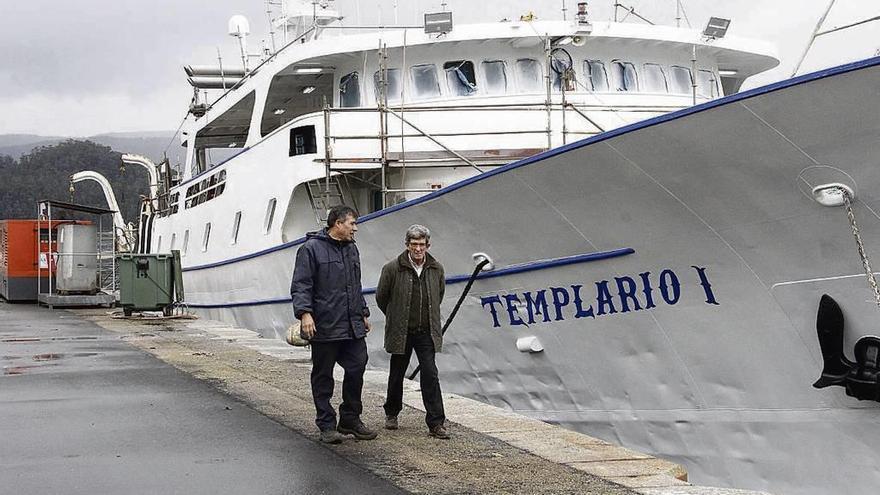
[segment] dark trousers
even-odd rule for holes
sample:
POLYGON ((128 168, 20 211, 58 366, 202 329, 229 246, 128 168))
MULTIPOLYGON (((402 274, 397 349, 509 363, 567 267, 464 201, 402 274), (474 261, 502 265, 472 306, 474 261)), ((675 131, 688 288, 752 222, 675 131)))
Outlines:
POLYGON ((435 350, 431 335, 427 332, 408 335, 404 354, 392 354, 390 362, 390 368, 386 401, 384 405, 384 409, 387 416, 397 416, 402 409, 403 382, 411 357, 413 350, 415 350, 420 367, 420 381, 423 404, 426 410, 426 422, 429 428, 445 423, 445 416, 437 368, 435 362, 435 350))
POLYGON ((333 368, 337 363, 345 370, 342 388, 342 402, 339 408, 340 416, 339 424, 349 428, 359 424, 362 408, 362 400, 363 377, 368 358, 365 338, 330 342, 311 342, 312 371, 311 376, 312 393, 316 409, 316 424, 321 431, 337 428, 336 414, 331 404, 334 388, 333 368))

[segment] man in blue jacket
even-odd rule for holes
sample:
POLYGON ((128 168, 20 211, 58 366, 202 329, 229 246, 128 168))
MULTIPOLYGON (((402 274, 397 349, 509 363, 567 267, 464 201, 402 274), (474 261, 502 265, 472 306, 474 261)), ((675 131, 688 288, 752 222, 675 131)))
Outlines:
POLYGON ((301 337, 310 341, 312 362, 311 383, 316 412, 316 423, 321 432, 321 442, 337 444, 342 441, 342 434, 350 434, 361 440, 375 439, 378 433, 365 426, 361 420, 363 377, 367 362, 366 334, 372 329, 368 319, 369 311, 362 294, 359 252, 354 241, 354 235, 357 231, 357 214, 351 207, 340 205, 330 209, 325 230, 307 234, 307 239, 297 252, 291 288, 295 317, 301 320, 301 337), (330 402, 334 388, 333 368, 337 362, 345 370, 338 426, 335 412, 330 402))

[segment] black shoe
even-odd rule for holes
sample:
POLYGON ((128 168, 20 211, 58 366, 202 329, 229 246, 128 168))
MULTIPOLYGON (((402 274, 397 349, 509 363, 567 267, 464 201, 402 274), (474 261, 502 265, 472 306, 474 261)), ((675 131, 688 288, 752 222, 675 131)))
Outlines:
POLYGON ((335 430, 330 429, 320 431, 320 440, 322 443, 333 444, 339 444, 343 442, 343 437, 340 433, 335 430))
POLYGON ((429 428, 429 435, 436 438, 443 439, 449 439, 450 435, 443 424, 439 424, 429 428))
POLYGON ((399 427, 398 421, 398 417, 396 415, 394 416, 386 416, 385 424, 384 425, 385 429, 392 430, 397 430, 399 427))
POLYGON ((370 440, 374 439, 378 436, 378 432, 371 430, 367 427, 361 421, 353 427, 346 427, 340 424, 337 428, 337 431, 342 434, 350 434, 355 436, 359 440, 370 440))

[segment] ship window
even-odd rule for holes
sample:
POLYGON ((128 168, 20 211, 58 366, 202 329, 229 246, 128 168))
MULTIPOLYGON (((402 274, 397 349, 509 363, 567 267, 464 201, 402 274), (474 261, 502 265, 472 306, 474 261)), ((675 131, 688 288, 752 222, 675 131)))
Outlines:
POLYGON ((190 230, 186 229, 184 235, 182 250, 182 255, 186 255, 188 248, 189 235, 189 231, 190 230))
POLYGON ((215 197, 220 195, 224 192, 225 188, 226 170, 222 170, 218 175, 217 181, 216 192, 215 197))
POLYGON ((226 171, 222 170, 200 181, 195 183, 187 188, 186 193, 185 208, 191 208, 219 196, 224 192, 225 188, 226 171))
POLYGON ((207 183, 206 190, 206 194, 202 201, 207 201, 212 199, 216 196, 217 188, 215 187, 217 184, 218 174, 214 174, 208 178, 207 183))
POLYGON ((691 72, 689 68, 678 66, 672 66, 670 69, 670 92, 674 94, 690 94, 692 90, 692 81, 691 72))
POLYGON ((273 222, 276 204, 277 201, 276 198, 271 198, 268 203, 264 220, 264 234, 269 234, 273 222))
POLYGON ((645 63, 643 68, 645 91, 653 93, 666 93, 668 90, 665 74, 661 66, 654 63, 645 63))
POLYGON ((189 165, 194 176, 225 162, 241 152, 245 145, 248 135, 255 102, 255 92, 252 91, 197 132, 194 145, 193 162, 189 165))
POLYGON ((176 233, 172 233, 171 241, 170 246, 170 251, 172 251, 175 249, 176 241, 176 233))
POLYGON ((357 72, 352 72, 340 78, 339 87, 339 103, 341 107, 360 107, 360 99, 359 76, 357 72))
POLYGON ((210 237, 211 227, 211 223, 209 222, 205 224, 205 226, 203 238, 202 250, 203 252, 207 251, 210 237))
POLYGON ((293 156, 317 153, 316 133, 314 124, 292 128, 290 132, 289 156, 293 156))
POLYGON ((443 67, 446 74, 447 84, 451 95, 458 96, 469 96, 475 94, 477 89, 476 76, 473 62, 469 61, 452 61, 444 63, 443 67))
POLYGON ((421 99, 436 97, 440 96, 440 89, 434 64, 422 64, 413 66, 410 70, 412 74, 415 97, 421 99))
MULTIPOLYGON (((402 82, 400 69, 393 68, 395 69, 388 68, 387 73, 386 89, 387 101, 390 104, 400 104, 402 93, 402 82)), ((376 71, 373 77, 376 101, 378 102, 382 100, 381 95, 381 71, 376 71)))
POLYGON ((639 90, 637 73, 634 64, 630 62, 618 61, 612 61, 612 80, 614 90, 624 92, 631 92, 639 90))
POLYGON ((709 98, 716 98, 718 95, 716 78, 713 72, 708 70, 698 70, 697 75, 697 90, 698 96, 709 98))
POLYGON ((242 213, 243 212, 239 211, 235 213, 233 228, 232 231, 232 244, 236 244, 239 232, 242 213))
POLYGON ((334 85, 337 76, 329 72, 310 74, 289 73, 284 69, 271 78, 265 98, 260 124, 260 132, 263 137, 303 115, 321 111, 325 100, 334 101, 334 85))
POLYGON ((587 86, 590 91, 601 92, 608 92, 608 86, 607 73, 603 62, 598 60, 586 60, 584 63, 584 70, 587 80, 587 86))
POLYGON ((503 94, 507 92, 507 86, 506 65, 504 61, 496 60, 494 61, 486 61, 482 62, 482 69, 485 80, 485 84, 484 89, 486 93, 491 95, 498 94, 503 94))
POLYGON ((533 59, 520 59, 516 61, 516 74, 518 90, 521 93, 541 92, 543 88, 542 86, 543 72, 542 67, 538 61, 533 59))
POLYGON ((160 217, 176 214, 178 211, 179 206, 178 205, 180 195, 179 191, 169 195, 165 205, 166 207, 165 209, 160 211, 159 214, 160 217))

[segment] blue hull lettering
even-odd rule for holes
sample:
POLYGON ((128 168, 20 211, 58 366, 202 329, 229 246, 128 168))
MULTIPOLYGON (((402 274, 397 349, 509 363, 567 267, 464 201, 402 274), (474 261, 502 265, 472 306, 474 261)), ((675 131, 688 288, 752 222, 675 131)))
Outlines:
POLYGON ((688 289, 697 285, 683 285, 675 271, 667 268, 659 271, 659 275, 652 275, 651 271, 642 272, 635 276, 620 275, 610 280, 600 280, 589 284, 573 284, 569 286, 554 286, 517 293, 513 292, 480 297, 481 306, 491 315, 493 328, 502 327, 502 321, 510 326, 525 326, 538 323, 554 323, 570 318, 576 319, 605 317, 637 311, 657 308, 658 303, 662 306, 675 306, 683 299, 698 297, 707 304, 719 306, 706 267, 691 265, 695 272, 694 281, 699 283, 703 291, 688 289), (591 294, 585 287, 595 287, 595 292, 591 294), (658 291, 660 298, 654 298, 658 291))

